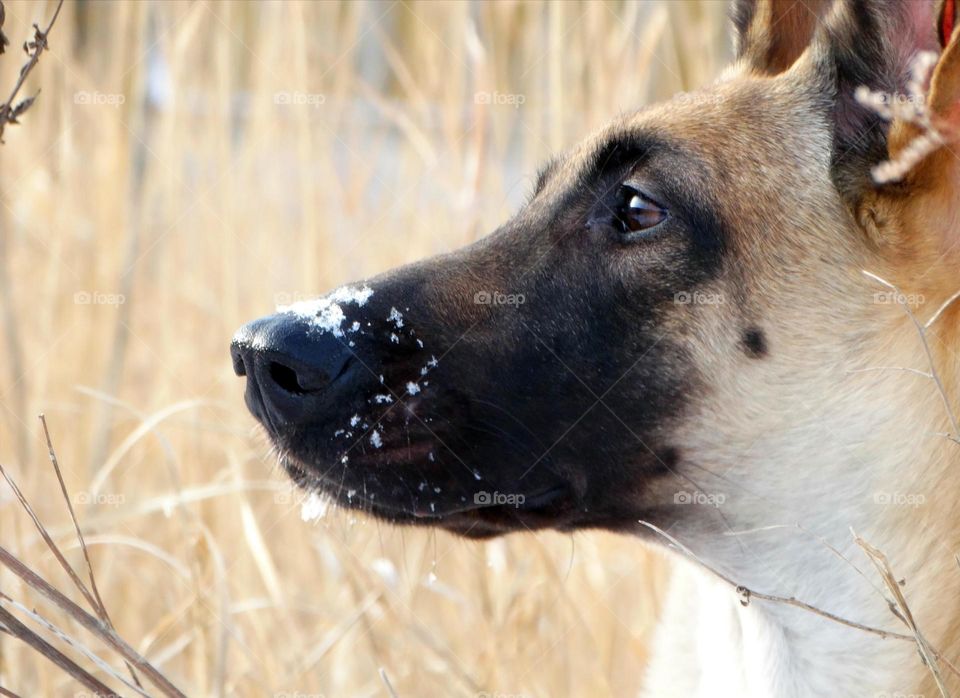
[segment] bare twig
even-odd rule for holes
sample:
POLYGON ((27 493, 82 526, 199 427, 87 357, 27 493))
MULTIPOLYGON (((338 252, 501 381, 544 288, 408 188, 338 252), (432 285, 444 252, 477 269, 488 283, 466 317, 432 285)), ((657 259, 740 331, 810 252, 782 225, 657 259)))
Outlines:
POLYGON ((115 694, 112 690, 80 667, 68 657, 58 650, 21 622, 4 608, 0 608, 0 620, 11 635, 25 642, 66 672, 76 680, 99 696, 107 696, 115 694))
MULTIPOLYGON (((0 563, 54 605, 71 616, 74 620, 109 646, 131 664, 158 689, 161 694, 173 698, 186 698, 184 694, 166 678, 142 656, 125 642, 118 634, 99 619, 91 615, 31 570, 5 548, 0 547, 0 563)), ((5 617, 0 617, 0 621, 12 628, 5 617)))
POLYGON ((390 681, 386 672, 385 668, 381 667, 378 671, 380 677, 388 693, 391 698, 398 698, 398 695, 392 685, 390 681))
POLYGON ((97 602, 68 562, 45 528, 37 515, 13 479, 9 476, 4 468, 0 464, 0 474, 5 480, 34 524, 45 543, 63 569, 91 607, 97 610, 97 602))
MULTIPOLYGON (((95 603, 93 607, 97 614, 111 629, 115 629, 98 589, 96 583, 92 565, 87 547, 66 487, 44 415, 40 413, 39 418, 42 425, 50 459, 57 477, 65 503, 69 512, 82 552, 86 565, 93 599, 95 603)), ((134 682, 138 687, 142 687, 133 667, 128 664, 128 669, 134 682)))
POLYGON ((914 56, 910 66, 910 77, 906 86, 908 99, 901 99, 902 95, 897 95, 874 91, 865 86, 858 87, 854 94, 857 101, 887 121, 896 120, 914 125, 919 132, 897 155, 895 159, 882 162, 871 170, 875 182, 883 184, 902 180, 910 170, 928 155, 941 147, 947 140, 934 124, 934 115, 927 107, 927 81, 939 58, 939 54, 931 51, 921 51, 914 56))
POLYGON ((930 319, 924 324, 924 330, 929 329, 952 304, 960 298, 960 290, 958 290, 940 306, 930 319))
MULTIPOLYGON (((0 105, 0 143, 2 143, 4 129, 7 124, 17 124, 20 116, 30 108, 35 100, 37 95, 32 96, 15 103, 17 96, 27 77, 36 65, 42 52, 48 48, 47 37, 58 17, 64 1, 60 0, 54 14, 45 30, 41 30, 38 25, 34 24, 34 40, 24 43, 23 48, 28 57, 26 64, 21 68, 18 79, 6 101, 0 105)), ((7 39, 0 31, 0 45, 7 39)))
MULTIPOLYGON (((916 635, 885 630, 847 619, 798 599, 754 591, 738 583, 704 561, 687 547, 670 534, 649 522, 639 521, 640 524, 660 535, 688 557, 735 590, 739 597, 742 605, 746 606, 754 599, 793 606, 848 627, 866 632, 887 639, 887 638, 917 643, 916 635)), ((944 662, 950 670, 960 677, 960 670, 945 658, 935 649, 927 645, 927 649, 933 657, 944 662)), ((896 616, 904 620, 896 611, 896 616)))
POLYGON ((35 611, 20 603, 0 591, 0 604, 6 604, 27 617, 35 623, 43 628, 49 633, 85 657, 102 671, 139 695, 149 697, 144 690, 127 680, 105 661, 81 643, 35 611))
POLYGON ((641 520, 640 524, 652 530, 667 540, 679 550, 733 588, 740 597, 741 602, 745 607, 753 599, 757 599, 790 605, 806 610, 846 626, 874 634, 884 638, 892 638, 913 641, 915 637, 907 634, 884 630, 853 621, 821 609, 799 599, 758 592, 741 585, 705 562, 674 537, 653 524, 641 520))
MULTIPOLYGON (((960 437, 960 426, 943 383, 937 371, 931 348, 927 340, 927 328, 952 301, 942 306, 926 326, 921 324, 909 306, 904 300, 901 304, 904 310, 914 325, 920 339, 930 367, 930 374, 935 383, 951 423, 953 436, 960 437)), ((897 286, 873 273, 863 270, 862 274, 894 291, 898 300, 906 298, 897 286)))
MULTIPOLYGON (((0 3, 0 54, 5 53, 6 47, 10 43, 2 29, 2 27, 5 21, 5 9, 1 1, 0 3)), ((0 691, 2 691, 2 687, 0 687, 0 691)))
POLYGON ((872 546, 851 530, 857 544, 861 547, 873 564, 885 585, 896 601, 896 607, 891 605, 891 610, 910 629, 922 658, 932 675, 942 696, 948 698, 949 694, 945 684, 937 660, 937 654, 932 649, 918 628, 911 611, 902 592, 901 586, 894 575, 884 554, 872 546))
POLYGON ((928 379, 932 379, 933 377, 931 373, 907 367, 891 366, 877 366, 875 367, 868 367, 857 369, 849 369, 847 373, 862 373, 880 371, 899 371, 913 374, 928 379))

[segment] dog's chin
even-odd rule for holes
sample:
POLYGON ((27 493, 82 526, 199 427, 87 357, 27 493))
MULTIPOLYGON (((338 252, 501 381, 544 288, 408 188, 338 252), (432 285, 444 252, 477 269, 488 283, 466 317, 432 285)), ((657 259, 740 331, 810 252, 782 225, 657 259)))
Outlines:
POLYGON ((323 469, 307 464, 288 453, 280 460, 283 467, 296 485, 305 491, 323 494, 339 507, 363 512, 395 525, 424 526, 443 529, 460 536, 473 539, 485 539, 516 532, 535 531, 546 529, 571 530, 578 528, 577 515, 580 511, 572 487, 564 483, 547 486, 508 503, 480 500, 453 495, 447 499, 434 497, 429 504, 420 503, 414 498, 398 500, 370 490, 350 489, 333 480, 322 476, 323 469))

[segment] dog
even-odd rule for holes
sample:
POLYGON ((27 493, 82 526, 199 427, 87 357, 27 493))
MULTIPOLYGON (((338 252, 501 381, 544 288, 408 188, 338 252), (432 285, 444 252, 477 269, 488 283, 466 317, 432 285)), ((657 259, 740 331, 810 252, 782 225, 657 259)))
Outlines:
POLYGON ((432 526, 477 539, 520 531, 600 529, 632 534, 672 551, 678 562, 645 681, 650 696, 931 696, 958 684, 951 664, 960 654, 960 576, 955 504, 960 487, 960 444, 957 440, 960 259, 959 157, 950 136, 960 121, 960 49, 953 33, 955 0, 736 0, 732 12, 737 58, 713 85, 618 118, 542 168, 529 201, 495 233, 457 252, 422 261, 287 308, 240 328, 230 348, 235 371, 246 378, 246 404, 268 433, 296 484, 396 524, 432 526), (911 116, 893 104, 917 98, 917 57, 927 55, 934 72, 911 116), (886 563, 895 574, 894 590, 880 579, 886 563), (877 183, 883 162, 896 176, 877 183))

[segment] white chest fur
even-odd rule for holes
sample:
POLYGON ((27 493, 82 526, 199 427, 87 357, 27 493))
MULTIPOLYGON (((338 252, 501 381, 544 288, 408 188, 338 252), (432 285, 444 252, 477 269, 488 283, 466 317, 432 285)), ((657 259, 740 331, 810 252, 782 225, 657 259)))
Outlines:
POLYGON ((838 624, 806 611, 755 600, 744 608, 731 587, 687 562, 679 561, 661 622, 643 694, 652 698, 688 697, 705 698, 803 698, 827 695, 908 695, 912 688, 906 684, 916 676, 916 652, 907 642, 882 639, 838 624))

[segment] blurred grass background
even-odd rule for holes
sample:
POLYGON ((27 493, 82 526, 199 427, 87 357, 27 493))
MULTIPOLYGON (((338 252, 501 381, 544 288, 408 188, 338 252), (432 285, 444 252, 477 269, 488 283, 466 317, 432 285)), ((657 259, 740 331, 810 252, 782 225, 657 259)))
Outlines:
MULTIPOLYGON (((600 533, 525 535, 484 543, 467 543, 442 533, 396 529, 337 510, 314 524, 300 521, 299 494, 290 490, 242 402, 242 382, 233 376, 226 348, 235 327, 284 303, 473 241, 507 218, 531 189, 537 164, 618 114, 711 80, 729 57, 725 1, 507 2, 68 2, 50 36, 50 49, 28 81, 27 94, 43 89, 37 102, 0 146, 0 458, 75 563, 81 561, 35 416, 44 411, 92 554, 101 593, 120 633, 190 695, 382 696, 381 666, 400 695, 627 696, 637 691, 666 577, 665 565, 636 541, 600 533)), ((0 634, 0 685, 23 696, 75 696, 78 687, 20 643, 0 634)), ((67 590, 66 579, 4 484, 0 488, 0 543, 67 590)), ((33 21, 46 26, 52 2, 6 2, 6 32, 13 44, 0 59, 0 87, 13 87, 33 21)), ((0 571, 0 590, 59 619, 64 628, 99 651, 100 646, 0 571)))

